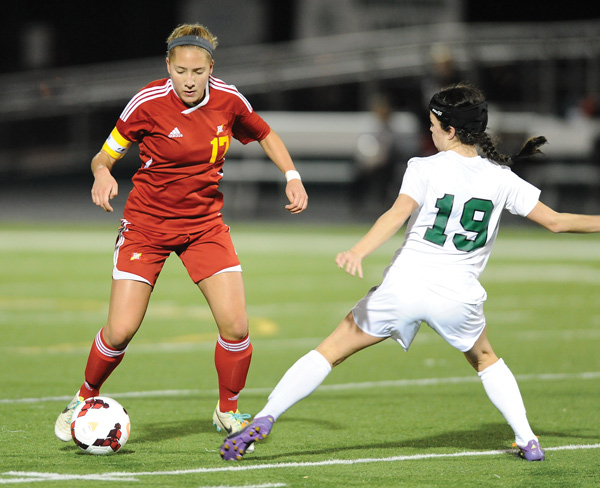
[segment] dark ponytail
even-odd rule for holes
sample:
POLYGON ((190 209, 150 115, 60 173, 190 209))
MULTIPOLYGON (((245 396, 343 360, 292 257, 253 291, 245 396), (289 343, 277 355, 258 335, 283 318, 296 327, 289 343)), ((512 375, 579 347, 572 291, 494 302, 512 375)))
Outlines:
MULTIPOLYGON (((481 133, 476 139, 475 143, 480 149, 484 156, 488 159, 499 164, 510 165, 514 163, 526 161, 539 154, 543 154, 539 148, 547 142, 545 136, 536 136, 528 139, 518 153, 513 155, 506 155, 499 153, 493 140, 487 133, 481 133)), ((459 134, 458 136, 461 142, 465 143, 459 134)))

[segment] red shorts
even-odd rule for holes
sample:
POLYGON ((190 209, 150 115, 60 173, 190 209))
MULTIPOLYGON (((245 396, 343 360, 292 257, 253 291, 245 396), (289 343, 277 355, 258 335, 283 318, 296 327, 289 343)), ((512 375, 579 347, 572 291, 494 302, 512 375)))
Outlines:
POLYGON ((154 286, 166 260, 172 252, 176 253, 180 258, 194 283, 224 271, 241 271, 241 266, 230 236, 229 227, 220 220, 213 226, 200 233, 186 235, 157 233, 138 228, 123 218, 115 247, 114 258, 113 279, 129 279, 137 281, 142 281, 154 286))

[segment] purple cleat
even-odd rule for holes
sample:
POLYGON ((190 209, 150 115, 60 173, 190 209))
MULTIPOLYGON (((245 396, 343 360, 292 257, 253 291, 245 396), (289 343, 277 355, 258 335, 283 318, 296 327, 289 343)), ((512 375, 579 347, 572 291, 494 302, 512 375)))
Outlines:
POLYGON ((519 448, 518 456, 528 461, 542 461, 545 459, 545 455, 537 439, 533 439, 526 445, 528 446, 520 447, 519 448))
POLYGON ((234 460, 241 460, 243 456, 247 451, 249 446, 255 442, 264 439, 269 434, 274 422, 274 418, 270 415, 265 417, 255 418, 248 426, 237 432, 233 433, 226 437, 220 450, 220 454, 223 459, 227 461, 234 460))

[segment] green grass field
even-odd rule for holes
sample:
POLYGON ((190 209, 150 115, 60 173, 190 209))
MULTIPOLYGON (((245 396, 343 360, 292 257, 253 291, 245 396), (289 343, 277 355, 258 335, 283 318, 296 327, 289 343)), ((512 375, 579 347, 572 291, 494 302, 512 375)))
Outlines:
MULTIPOLYGON (((511 430, 487 398, 477 376, 461 355, 424 325, 409 353, 389 341, 364 351, 336 368, 317 392, 288 411, 276 425, 271 435, 240 463, 224 463, 217 452, 223 437, 212 429, 211 417, 217 398, 213 355, 216 331, 208 306, 175 255, 169 260, 157 284, 144 325, 132 343, 123 362, 103 388, 102 394, 116 398, 127 408, 133 422, 130 440, 118 455, 103 457, 83 455, 74 444, 58 442, 53 433, 54 419, 80 386, 90 344, 106 318, 115 228, 99 227, 17 226, 0 226, 0 485, 92 487, 333 487, 337 486, 484 487, 549 487, 600 486, 600 237, 564 235, 526 229, 503 229, 482 280, 489 296, 486 306, 490 341, 518 378, 532 426, 546 451, 545 463, 528 463, 516 458, 511 430)), ((240 408, 253 414, 263 406, 269 392, 290 365, 322 340, 367 290, 380 281, 381 273, 401 239, 400 234, 365 262, 366 279, 352 278, 335 267, 334 254, 351 246, 367 227, 237 224, 232 232, 244 269, 254 355, 247 386, 240 399, 240 408)))

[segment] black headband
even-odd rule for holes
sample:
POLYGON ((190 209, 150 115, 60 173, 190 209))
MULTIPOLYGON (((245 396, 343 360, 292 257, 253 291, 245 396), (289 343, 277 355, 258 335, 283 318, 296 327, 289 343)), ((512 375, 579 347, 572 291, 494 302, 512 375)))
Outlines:
POLYGON ((429 110, 435 114, 440 121, 457 129, 464 129, 470 133, 480 133, 484 132, 487 126, 488 116, 488 110, 486 100, 477 104, 464 107, 453 107, 443 101, 439 94, 435 94, 432 98, 429 104, 429 110))
POLYGON ((169 42, 167 50, 168 51, 175 47, 185 45, 193 45, 205 49, 213 58, 213 53, 214 49, 211 43, 206 39, 200 36, 192 35, 188 35, 176 38, 169 42))

